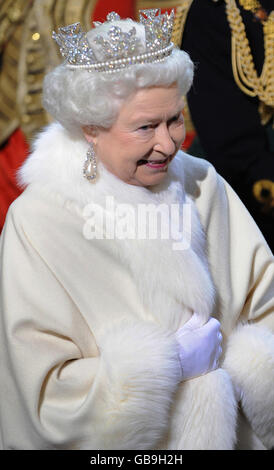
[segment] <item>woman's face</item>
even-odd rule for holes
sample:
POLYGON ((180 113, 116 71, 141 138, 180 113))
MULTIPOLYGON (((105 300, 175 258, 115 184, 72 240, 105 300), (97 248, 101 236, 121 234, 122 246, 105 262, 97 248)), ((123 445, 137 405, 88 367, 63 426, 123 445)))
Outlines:
POLYGON ((94 136, 85 133, 87 140, 93 141, 95 151, 97 156, 108 170, 126 183, 139 186, 150 186, 160 183, 166 175, 169 164, 179 149, 185 137, 185 131, 182 113, 183 99, 176 84, 169 87, 156 87, 140 89, 128 98, 122 105, 116 121, 110 129, 99 128, 94 136))

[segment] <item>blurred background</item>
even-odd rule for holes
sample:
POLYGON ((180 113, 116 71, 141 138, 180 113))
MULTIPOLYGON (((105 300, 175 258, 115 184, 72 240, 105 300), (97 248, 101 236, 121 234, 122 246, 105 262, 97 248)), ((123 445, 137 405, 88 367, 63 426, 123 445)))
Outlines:
POLYGON ((187 134, 183 147, 185 151, 195 156, 205 158, 213 163, 218 172, 230 183, 244 203, 262 231, 270 246, 274 251, 274 140, 273 121, 274 99, 274 17, 273 0, 157 0, 1 0, 0 5, 0 233, 9 206, 22 190, 17 184, 16 172, 27 157, 36 134, 50 122, 50 118, 43 109, 41 101, 44 74, 62 61, 57 45, 51 38, 52 30, 79 21, 86 30, 91 29, 93 21, 105 21, 107 13, 114 10, 123 18, 129 17, 137 19, 139 9, 161 8, 163 12, 174 8, 176 13, 173 41, 176 45, 189 53, 195 65, 195 77, 193 86, 186 99, 186 106, 184 111, 187 134))

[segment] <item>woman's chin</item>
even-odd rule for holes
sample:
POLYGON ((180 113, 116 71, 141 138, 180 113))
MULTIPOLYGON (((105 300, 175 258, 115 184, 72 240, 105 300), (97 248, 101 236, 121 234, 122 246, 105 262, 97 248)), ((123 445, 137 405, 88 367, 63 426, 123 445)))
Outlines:
POLYGON ((151 186, 157 185, 163 181, 167 174, 167 169, 169 168, 165 167, 167 168, 157 170, 147 171, 140 172, 140 173, 136 175, 136 183, 131 183, 137 185, 146 187, 151 186))

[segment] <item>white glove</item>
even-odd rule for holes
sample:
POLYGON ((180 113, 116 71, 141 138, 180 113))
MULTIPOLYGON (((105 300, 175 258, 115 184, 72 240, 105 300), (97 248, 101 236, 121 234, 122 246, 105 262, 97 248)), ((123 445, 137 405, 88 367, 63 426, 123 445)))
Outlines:
POLYGON ((214 318, 210 318, 207 323, 201 326, 201 319, 195 312, 189 321, 181 328, 175 334, 177 340, 180 346, 179 349, 179 354, 182 370, 182 380, 186 380, 203 375, 218 368, 218 361, 222 351, 221 345, 222 337, 220 330, 220 322, 214 318))

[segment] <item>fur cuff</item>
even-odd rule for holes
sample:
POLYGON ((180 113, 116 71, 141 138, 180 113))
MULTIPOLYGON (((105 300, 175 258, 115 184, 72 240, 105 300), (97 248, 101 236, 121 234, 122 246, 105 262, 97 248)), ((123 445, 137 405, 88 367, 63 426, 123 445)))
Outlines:
POLYGON ((239 327, 230 337, 228 344, 224 366, 229 373, 235 386, 241 390, 242 409, 252 427, 256 434, 262 441, 267 448, 274 447, 274 338, 273 334, 265 328, 260 326, 247 324, 239 327))
POLYGON ((152 449, 167 430, 171 406, 181 373, 178 355, 178 347, 173 335, 151 323, 134 322, 118 322, 101 336, 99 343, 101 362, 94 391, 96 402, 94 409, 94 416, 96 425, 95 442, 91 442, 94 449, 152 449))
POLYGON ((216 370, 194 379, 183 382, 179 385, 174 408, 172 414, 172 425, 170 430, 168 448, 165 444, 159 448, 163 449, 190 450, 233 450, 236 443, 237 405, 234 394, 232 382, 227 372, 220 368, 216 370))

